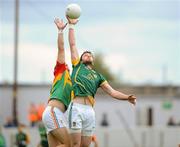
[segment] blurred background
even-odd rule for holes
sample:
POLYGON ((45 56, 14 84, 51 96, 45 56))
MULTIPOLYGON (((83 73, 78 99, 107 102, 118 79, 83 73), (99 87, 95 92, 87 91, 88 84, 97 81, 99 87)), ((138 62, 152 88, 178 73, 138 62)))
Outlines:
MULTIPOLYGON (((55 16, 61 18, 65 21, 65 10, 67 5, 71 3, 76 3, 80 5, 82 12, 79 22, 76 26, 76 40, 78 49, 81 53, 86 50, 92 51, 95 56, 95 69, 104 75, 114 88, 128 94, 134 93, 138 99, 135 107, 124 101, 117 101, 111 98, 100 90, 97 92, 95 108, 96 114, 96 134, 100 147, 176 147, 180 142, 180 114, 179 112, 180 104, 180 1, 178 0, 73 0, 0 0, 0 124, 2 127, 2 133, 5 137, 7 146, 14 146, 14 136, 17 131, 16 127, 18 123, 23 125, 30 138, 29 147, 36 147, 39 141, 39 135, 36 122, 40 121, 42 112, 47 103, 53 77, 53 70, 56 62, 57 52, 57 31, 54 21, 55 16), (32 124, 31 114, 35 112, 32 110, 37 110, 38 116, 32 124)), ((71 68, 68 41, 67 28, 64 33, 66 56, 66 60, 71 68)))

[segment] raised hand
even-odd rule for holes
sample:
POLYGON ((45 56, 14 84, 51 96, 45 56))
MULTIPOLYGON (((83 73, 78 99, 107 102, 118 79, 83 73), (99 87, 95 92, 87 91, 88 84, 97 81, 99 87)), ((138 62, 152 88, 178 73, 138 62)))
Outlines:
POLYGON ((59 31, 60 30, 64 30, 65 26, 66 28, 67 23, 64 24, 63 20, 62 19, 60 20, 59 18, 55 18, 54 22, 56 25, 59 31))
POLYGON ((66 17, 68 21, 69 24, 75 24, 73 25, 78 24, 76 23, 80 20, 76 19, 73 19, 69 18, 66 14, 66 17))
POLYGON ((136 104, 136 97, 133 95, 131 95, 128 97, 128 101, 134 105, 136 104))

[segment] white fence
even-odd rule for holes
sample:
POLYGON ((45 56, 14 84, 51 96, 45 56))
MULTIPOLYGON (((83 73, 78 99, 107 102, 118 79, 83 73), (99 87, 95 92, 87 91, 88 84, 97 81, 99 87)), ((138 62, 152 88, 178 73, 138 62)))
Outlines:
MULTIPOLYGON (((178 144, 180 144, 180 127, 171 127, 167 128, 163 127, 162 128, 158 127, 138 127, 130 130, 129 130, 122 128, 98 128, 96 131, 96 135, 99 143, 99 147, 178 147, 178 144)), ((31 144, 27 147, 37 147, 37 145, 40 139, 39 133, 37 128, 28 128, 25 130, 30 136, 31 144)), ((3 128, 3 133, 5 136, 7 144, 7 147, 14 147, 13 143, 14 141, 14 137, 17 131, 17 129, 15 128, 11 128, 7 129, 3 128)))

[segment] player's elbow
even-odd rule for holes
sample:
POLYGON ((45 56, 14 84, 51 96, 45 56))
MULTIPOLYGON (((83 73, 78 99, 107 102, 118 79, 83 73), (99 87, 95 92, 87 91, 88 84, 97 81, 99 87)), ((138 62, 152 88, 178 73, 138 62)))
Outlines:
POLYGON ((65 50, 64 49, 64 43, 63 42, 60 44, 58 44, 58 49, 61 51, 65 50))
POLYGON ((72 53, 71 56, 71 60, 76 62, 78 60, 78 56, 76 54, 72 53))
POLYGON ((110 92, 110 96, 114 98, 118 97, 117 96, 117 94, 115 90, 113 90, 110 92))
POLYGON ((58 54, 60 54, 64 55, 64 47, 60 46, 58 48, 58 54))
POLYGON ((62 46, 58 46, 58 49, 60 53, 64 53, 64 47, 62 46))
POLYGON ((75 42, 70 42, 70 48, 75 48, 76 45, 75 42))
POLYGON ((113 93, 109 95, 111 95, 111 97, 116 98, 116 94, 113 93))

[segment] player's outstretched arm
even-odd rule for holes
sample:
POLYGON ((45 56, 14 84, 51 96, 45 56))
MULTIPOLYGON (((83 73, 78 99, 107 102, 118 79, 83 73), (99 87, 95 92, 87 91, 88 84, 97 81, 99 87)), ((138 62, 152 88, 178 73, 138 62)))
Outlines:
POLYGON ((58 52, 57 61, 60 63, 64 63, 65 61, 65 57, 64 44, 63 31, 67 24, 67 22, 65 25, 62 19, 61 20, 57 18, 55 18, 54 22, 56 25, 58 29, 58 41, 57 39, 58 45, 58 52))
POLYGON ((135 105, 136 103, 136 97, 133 95, 127 95, 114 89, 110 86, 108 82, 106 82, 100 86, 102 87, 101 88, 108 94, 112 97, 119 100, 126 100, 135 105))
POLYGON ((68 37, 69 43, 71 54, 71 61, 74 62, 72 61, 77 61, 79 59, 79 55, 76 45, 75 36, 74 25, 79 21, 76 19, 71 19, 67 16, 66 15, 69 25, 69 32, 68 37))

